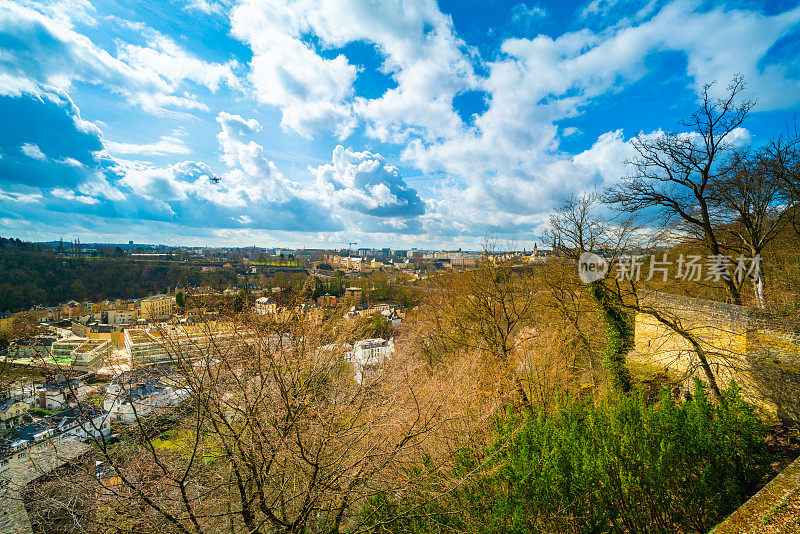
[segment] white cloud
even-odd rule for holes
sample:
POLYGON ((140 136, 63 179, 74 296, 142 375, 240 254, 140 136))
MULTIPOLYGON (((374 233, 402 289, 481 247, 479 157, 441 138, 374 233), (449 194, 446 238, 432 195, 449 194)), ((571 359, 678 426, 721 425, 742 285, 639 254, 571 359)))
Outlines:
POLYGON ((147 163, 123 160, 118 160, 116 171, 124 176, 119 183, 132 190, 136 194, 148 200, 164 204, 170 201, 181 201, 187 199, 187 190, 191 189, 189 183, 176 179, 175 174, 175 167, 171 165, 167 167, 155 167, 147 163))
POLYGON ((185 8, 189 11, 197 10, 207 14, 222 15, 228 6, 229 2, 225 1, 218 2, 206 0, 187 0, 185 8))
POLYGON ((217 136, 222 152, 221 158, 230 170, 221 178, 231 192, 236 192, 236 199, 245 195, 253 200, 264 198, 274 201, 287 200, 291 195, 292 184, 284 179, 273 162, 265 159, 262 145, 245 138, 259 132, 262 126, 254 119, 247 120, 240 116, 222 112, 216 118, 222 129, 217 136))
POLYGON ((356 68, 341 54, 329 60, 320 56, 300 37, 307 27, 302 3, 287 5, 247 1, 236 6, 231 15, 232 34, 249 45, 253 52, 253 57, 250 63, 250 80, 260 102, 291 110, 284 117, 284 126, 297 128, 299 132, 307 135, 310 124, 301 122, 300 118, 307 107, 316 108, 316 115, 329 126, 331 113, 319 113, 324 108, 336 112, 340 120, 349 122, 349 111, 340 104, 353 95, 352 86, 356 76, 356 68))
POLYGON ((88 23, 95 19, 86 19, 93 10, 88 4, 82 9, 64 7, 60 9, 36 4, 25 6, 16 3, 0 0, 0 33, 9 47, 0 53, 0 95, 16 96, 24 92, 40 95, 50 91, 68 92, 76 82, 102 85, 149 112, 162 113, 167 108, 208 109, 194 97, 181 94, 182 87, 189 81, 214 91, 222 84, 237 88, 238 83, 235 73, 236 64, 233 60, 223 64, 206 62, 194 57, 167 38, 151 30, 144 31, 151 37, 148 47, 135 46, 118 41, 118 56, 98 46, 85 35, 74 29, 72 22, 88 23))
POLYGON ((92 205, 96 204, 100 201, 97 199, 89 196, 81 195, 77 195, 74 191, 70 191, 62 188, 55 188, 50 191, 52 196, 66 200, 71 201, 78 202, 83 204, 92 205))
POLYGON ((242 215, 238 217, 232 217, 231 219, 243 225, 248 225, 254 222, 254 220, 250 217, 246 215, 242 215))
POLYGON ((283 125, 310 137, 316 128, 332 131, 343 139, 353 127, 353 112, 367 120, 371 132, 383 139, 401 140, 406 137, 408 125, 416 125, 415 131, 439 135, 461 126, 461 122, 451 105, 453 96, 463 90, 473 88, 476 83, 470 60, 464 54, 465 44, 455 37, 450 18, 441 13, 435 3, 430 1, 394 1, 375 3, 356 0, 333 0, 326 2, 303 0, 289 4, 260 2, 245 0, 234 9, 231 19, 233 34, 250 46, 254 54, 251 64, 251 80, 260 101, 277 106, 283 111, 283 125), (352 106, 349 101, 358 70, 341 55, 331 58, 323 57, 302 38, 312 32, 323 47, 333 48, 359 41, 372 43, 384 58, 383 71, 393 77, 397 85, 380 98, 371 99, 358 98, 352 106))
MULTIPOLYGON (((759 95, 759 111, 797 104, 800 86, 779 66, 763 66, 759 63, 771 45, 800 21, 800 7, 774 16, 722 8, 700 11, 698 3, 679 0, 666 6, 652 18, 638 24, 615 27, 599 34, 585 29, 553 38, 543 35, 530 39, 511 38, 502 43, 502 55, 489 64, 489 75, 480 85, 490 94, 488 110, 474 120, 475 129, 462 129, 431 142, 418 134, 403 149, 404 160, 426 172, 442 172, 455 178, 454 186, 438 194, 453 196, 432 208, 442 210, 448 202, 460 207, 462 225, 476 227, 496 216, 497 223, 508 214, 540 213, 560 201, 560 197, 573 191, 615 180, 624 172, 620 167, 631 148, 618 131, 601 135, 591 149, 574 157, 560 152, 558 121, 579 116, 595 97, 618 90, 638 81, 646 72, 645 57, 662 51, 680 51, 687 55, 688 73, 699 84, 718 78, 722 89, 733 74, 743 72, 748 78, 753 95, 759 95)), ((746 130, 731 140, 740 143, 746 139, 746 130)), ((562 137, 577 132, 564 129, 562 137)))
POLYGON ((85 165, 76 159, 71 157, 67 157, 57 161, 61 164, 76 168, 80 168, 85 167, 83 166, 85 165))
POLYGON ((105 148, 112 154, 135 155, 159 155, 182 154, 187 154, 191 152, 182 139, 172 136, 161 136, 159 140, 153 143, 136 144, 132 143, 122 143, 105 140, 103 142, 105 148))
POLYGON ((216 92, 222 83, 232 88, 238 88, 239 82, 234 70, 238 68, 238 62, 231 60, 225 63, 215 63, 203 61, 191 55, 178 45, 170 38, 154 31, 147 31, 150 36, 146 47, 138 46, 127 43, 121 43, 117 57, 136 69, 147 70, 155 73, 162 79, 167 81, 175 89, 182 81, 190 81, 216 92))
POLYGON ((537 4, 530 6, 524 3, 517 3, 512 9, 512 23, 519 24, 527 28, 540 19, 547 16, 547 10, 543 7, 537 4))
POLYGON ((7 202, 17 202, 26 204, 39 202, 44 197, 39 193, 23 193, 7 191, 0 189, 0 200, 7 202))
POLYGON ((201 162, 185 161, 165 166, 158 166, 145 162, 114 158, 116 165, 110 170, 119 177, 115 185, 125 194, 125 203, 118 208, 128 212, 135 210, 139 218, 163 221, 174 221, 191 227, 228 228, 233 224, 255 229, 273 228, 295 231, 340 229, 340 224, 329 215, 319 194, 302 188, 299 184, 283 177, 273 162, 264 158, 263 147, 250 138, 261 129, 256 120, 222 112, 217 118, 221 130, 218 139, 221 150, 221 158, 228 169, 220 176, 215 175, 208 166, 201 162))
POLYGON ((31 143, 25 143, 20 146, 20 150, 27 156, 33 159, 43 161, 47 159, 46 155, 42 152, 38 145, 31 143))
POLYGON ((397 167, 388 165, 381 155, 368 152, 356 152, 338 145, 333 151, 331 164, 322 165, 314 170, 317 185, 334 207, 339 206, 366 214, 384 217, 411 217, 424 213, 424 205, 416 191, 405 183, 397 167))
MULTIPOLYGON (((717 78, 721 89, 734 73, 744 73, 761 111, 796 107, 800 90, 791 62, 766 63, 769 49, 800 23, 800 6, 779 14, 709 5, 699 0, 675 0, 662 6, 652 1, 636 12, 628 0, 592 0, 584 10, 592 29, 505 40, 488 62, 458 37, 452 21, 432 0, 345 0, 274 2, 242 0, 231 11, 231 35, 248 45, 254 54, 246 67, 233 60, 216 62, 196 57, 182 38, 165 36, 139 23, 127 23, 143 35, 137 44, 115 41, 116 50, 106 50, 76 30, 103 20, 89 3, 22 4, 0 1, 0 36, 9 36, 7 50, 0 51, 0 94, 36 93, 46 99, 45 86, 65 97, 78 83, 99 84, 145 110, 157 113, 174 109, 208 111, 219 102, 203 100, 207 92, 229 92, 278 109, 282 126, 310 139, 324 130, 344 140, 360 127, 369 139, 398 145, 403 164, 442 177, 421 186, 425 201, 380 154, 337 146, 330 162, 310 169, 318 189, 281 173, 265 155, 263 142, 275 133, 266 122, 264 135, 258 121, 227 113, 218 113, 220 158, 225 168, 217 177, 205 164, 186 161, 163 166, 118 158, 181 155, 191 152, 178 133, 142 144, 102 141, 121 179, 86 183, 76 190, 87 198, 144 199, 157 205, 158 215, 203 219, 187 207, 191 203, 222 210, 224 223, 259 227, 272 207, 301 203, 300 217, 309 206, 325 210, 363 229, 404 233, 424 231, 431 235, 475 235, 492 232, 527 233, 542 221, 543 214, 566 193, 611 183, 626 172, 621 162, 632 153, 629 140, 613 123, 585 152, 573 156, 564 152, 560 140, 581 133, 575 121, 596 99, 630 87, 648 73, 652 56, 676 52, 686 58, 686 72, 674 73, 696 87, 717 78), (360 70, 375 65, 355 65, 336 50, 352 43, 374 48, 382 74, 392 79, 388 91, 372 99, 354 93, 360 70), (453 108, 453 98, 467 90, 484 93, 487 108, 466 125, 453 108), (247 67, 247 80, 236 77, 247 67), (632 12, 620 20, 618 11, 632 12)), ((547 12, 533 2, 516 4, 510 15, 518 25, 540 20, 547 12)), ((209 0, 188 0, 189 13, 221 15, 230 5, 209 0)), ((38 141, 58 164, 75 166, 76 160, 60 159, 44 141, 38 141)), ((741 129, 731 140, 738 144, 749 141, 749 132, 741 129)), ((98 131, 94 124, 75 118, 78 129, 98 131)), ((28 147, 27 157, 45 159, 41 149, 28 147)), ((392 149, 376 142, 381 153, 388 156, 392 149)), ((297 218, 290 222, 300 227, 308 222, 297 218)), ((256 115, 264 122, 272 110, 256 115)), ((246 100, 238 109, 246 109, 254 103, 246 100)), ((62 196, 76 193, 63 188, 62 196)))

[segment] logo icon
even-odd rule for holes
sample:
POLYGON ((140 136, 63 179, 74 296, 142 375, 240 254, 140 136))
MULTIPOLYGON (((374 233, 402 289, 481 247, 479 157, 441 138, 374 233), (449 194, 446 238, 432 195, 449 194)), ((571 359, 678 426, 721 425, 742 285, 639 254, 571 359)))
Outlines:
POLYGON ((578 263, 578 273, 581 280, 584 284, 590 284, 606 277, 609 269, 609 265, 605 258, 594 253, 588 252, 581 253, 578 263))

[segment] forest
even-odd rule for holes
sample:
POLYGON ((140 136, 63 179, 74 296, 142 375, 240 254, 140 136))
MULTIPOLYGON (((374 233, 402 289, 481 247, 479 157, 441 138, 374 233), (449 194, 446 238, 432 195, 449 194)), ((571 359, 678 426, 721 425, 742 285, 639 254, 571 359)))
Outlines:
POLYGON ((231 268, 213 272, 201 272, 200 266, 190 266, 173 263, 151 262, 132 259, 126 256, 113 257, 68 257, 56 255, 53 248, 22 242, 18 240, 0 238, 0 312, 13 312, 26 310, 36 305, 50 306, 69 301, 140 298, 151 294, 164 292, 170 287, 174 288, 178 285, 225 287, 238 281, 236 274, 231 268))

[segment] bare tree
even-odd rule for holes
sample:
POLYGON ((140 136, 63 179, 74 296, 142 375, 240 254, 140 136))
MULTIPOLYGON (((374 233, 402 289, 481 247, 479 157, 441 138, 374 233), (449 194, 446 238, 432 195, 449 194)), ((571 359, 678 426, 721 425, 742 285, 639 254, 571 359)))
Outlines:
MULTIPOLYGON (((715 256, 722 254, 723 248, 716 228, 719 221, 714 209, 717 202, 715 184, 725 176, 725 157, 732 149, 733 137, 754 105, 752 100, 739 100, 745 88, 745 79, 741 76, 735 76, 727 87, 727 94, 721 98, 714 98, 711 93, 714 84, 704 85, 698 108, 682 125, 691 129, 688 133, 664 134, 653 139, 642 134, 631 142, 638 155, 629 162, 635 169, 633 174, 623 179, 619 185, 607 192, 606 199, 622 211, 645 214, 653 212, 665 224, 677 221, 687 231, 697 236, 715 256)), ((741 304, 740 290, 734 279, 729 276, 722 279, 732 301, 741 304)))
MULTIPOLYGON (((764 250, 792 220, 797 201, 791 193, 792 175, 798 167, 800 156, 797 151, 798 140, 778 136, 760 150, 744 149, 734 152, 719 181, 711 185, 717 206, 730 219, 722 227, 723 231, 733 236, 735 250, 752 258, 760 258, 764 250)), ((765 308, 763 268, 759 264, 750 275, 759 307, 765 308)), ((744 280, 740 278, 734 282, 740 283, 744 280)))
MULTIPOLYGON (((599 197, 595 192, 569 196, 560 207, 551 214, 547 234, 557 246, 559 255, 569 260, 571 269, 576 269, 579 260, 584 253, 597 253, 603 255, 610 265, 621 253, 635 245, 638 232, 629 221, 611 221, 598 214, 599 197)), ((632 316, 625 308, 623 301, 623 290, 616 279, 601 278, 587 285, 588 292, 605 326, 606 346, 602 364, 611 373, 613 385, 626 393, 631 389, 632 381, 624 358, 633 346, 632 316)), ((565 306, 568 300, 574 300, 558 285, 550 284, 552 294, 556 301, 564 306, 562 311, 578 329, 578 317, 565 306)), ((572 295, 582 294, 584 287, 577 282, 577 276, 573 275, 572 295)), ((585 338, 584 344, 589 349, 589 341, 585 338)))
POLYGON ((466 351, 481 354, 489 364, 497 365, 506 370, 523 405, 530 409, 531 404, 516 368, 516 358, 520 331, 531 325, 535 312, 535 288, 532 269, 511 259, 498 259, 488 252, 477 268, 460 272, 453 272, 431 277, 426 288, 426 297, 418 315, 418 321, 426 333, 418 338, 423 345, 422 352, 430 354, 430 363, 444 355, 452 355, 466 351))
POLYGON ((160 366, 161 379, 183 389, 188 397, 180 406, 146 411, 133 399, 128 399, 134 413, 134 422, 121 430, 122 441, 114 444, 102 435, 94 439, 98 457, 114 477, 76 477, 86 485, 85 492, 99 501, 83 521, 99 532, 109 523, 108 514, 116 516, 111 523, 140 525, 140 531, 195 533, 332 532, 358 528, 357 513, 367 498, 381 491, 401 491, 411 464, 419 462, 418 448, 426 436, 448 416, 441 412, 443 395, 418 396, 427 373, 418 374, 412 362, 372 364, 367 382, 357 383, 347 347, 362 335, 338 320, 322 324, 300 318, 280 321, 240 317, 236 323, 208 324, 192 333, 173 331, 163 337, 163 347, 170 359, 160 366), (165 429, 165 419, 170 430, 166 446, 158 437, 165 429))
MULTIPOLYGON (((632 387, 632 379, 627 364, 627 355, 634 347, 634 321, 637 314, 647 314, 684 339, 692 347, 712 392, 720 402, 725 402, 711 366, 711 356, 717 355, 692 328, 688 327, 678 318, 639 299, 642 282, 633 277, 621 279, 608 277, 599 279, 585 286, 574 282, 573 294, 580 294, 584 286, 593 300, 605 327, 606 346, 603 356, 603 365, 611 373, 612 383, 618 389, 627 393, 632 387)), ((597 252, 604 254, 609 264, 609 270, 620 257, 640 249, 650 249, 656 243, 664 242, 665 236, 655 229, 636 226, 632 220, 615 221, 603 217, 598 211, 598 196, 591 194, 571 196, 552 214, 548 234, 555 241, 561 243, 560 253, 571 261, 570 267, 574 269, 578 259, 584 252, 597 252)), ((558 303, 563 302, 556 290, 554 294, 558 303)), ((573 273, 573 280, 578 279, 573 273)))

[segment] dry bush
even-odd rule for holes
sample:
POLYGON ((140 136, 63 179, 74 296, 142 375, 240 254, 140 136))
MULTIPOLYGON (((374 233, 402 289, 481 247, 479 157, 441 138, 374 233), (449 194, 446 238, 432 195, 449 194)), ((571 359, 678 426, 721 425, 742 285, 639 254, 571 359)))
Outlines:
POLYGON ((74 487, 95 503, 78 508, 62 502, 62 506, 86 531, 104 532, 105 515, 113 514, 117 523, 134 532, 336 532, 357 527, 357 513, 364 501, 380 491, 400 491, 412 481, 411 466, 418 465, 423 453, 437 449, 428 443, 438 429, 445 429, 452 417, 447 402, 454 389, 443 378, 399 357, 373 369, 366 384, 355 382, 352 364, 345 357, 349 345, 363 335, 343 321, 307 321, 300 317, 281 322, 243 317, 223 330, 208 324, 208 338, 192 338, 173 331, 165 342, 172 359, 160 371, 172 384, 186 388, 192 393, 176 413, 175 407, 140 415, 119 444, 97 439, 98 457, 114 470, 113 484, 105 478, 75 477, 74 487), (174 425, 168 433, 163 433, 165 419, 174 425))
POLYGON ((577 359, 574 352, 576 345, 569 327, 563 327, 542 325, 535 329, 531 329, 520 337, 520 342, 518 367, 530 399, 541 411, 550 412, 565 395, 572 395, 579 391, 597 392, 593 389, 595 374, 592 369, 583 365, 581 360, 577 359))

